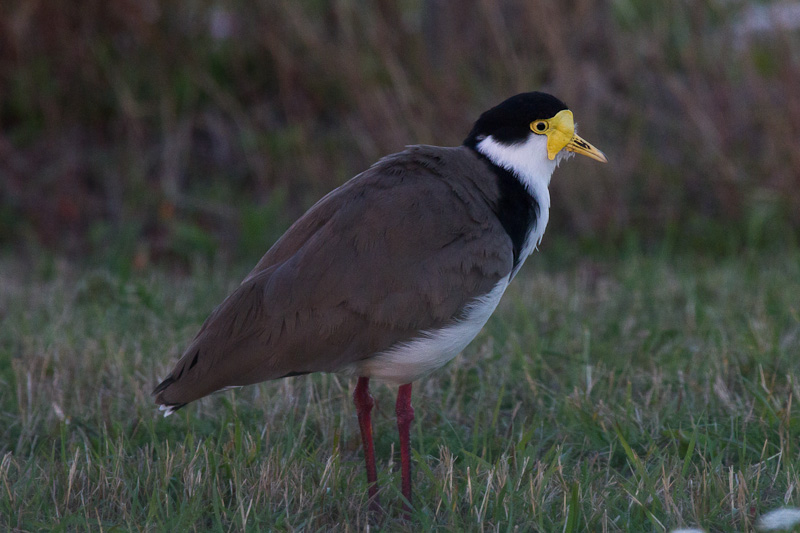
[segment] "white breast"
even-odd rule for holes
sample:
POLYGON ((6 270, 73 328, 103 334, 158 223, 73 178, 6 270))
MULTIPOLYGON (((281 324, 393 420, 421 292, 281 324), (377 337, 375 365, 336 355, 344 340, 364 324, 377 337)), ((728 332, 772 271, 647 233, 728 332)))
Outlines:
POLYGON ((477 143, 477 149, 497 165, 506 169, 514 174, 537 201, 539 208, 539 217, 527 236, 520 254, 522 261, 533 252, 541 241, 549 218, 550 196, 548 187, 554 170, 564 158, 569 157, 569 153, 563 150, 551 161, 547 156, 547 136, 531 134, 525 142, 508 145, 497 141, 491 135, 477 143))
POLYGON ((480 331, 497 306, 509 282, 508 276, 496 284, 494 288, 487 294, 474 300, 467 308, 464 319, 452 325, 436 330, 421 332, 418 337, 408 342, 397 345, 368 359, 349 365, 341 371, 345 374, 368 377, 395 384, 403 384, 412 382, 443 366, 464 349, 480 331))

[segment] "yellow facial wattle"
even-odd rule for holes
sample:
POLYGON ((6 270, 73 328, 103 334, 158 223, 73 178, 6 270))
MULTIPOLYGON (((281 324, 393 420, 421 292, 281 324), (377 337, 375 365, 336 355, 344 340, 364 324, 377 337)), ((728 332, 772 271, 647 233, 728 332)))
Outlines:
POLYGON ((586 156, 604 163, 608 161, 603 153, 575 133, 573 114, 570 110, 562 110, 552 118, 532 121, 529 128, 535 133, 547 136, 547 144, 548 158, 553 161, 557 154, 563 149, 586 156))

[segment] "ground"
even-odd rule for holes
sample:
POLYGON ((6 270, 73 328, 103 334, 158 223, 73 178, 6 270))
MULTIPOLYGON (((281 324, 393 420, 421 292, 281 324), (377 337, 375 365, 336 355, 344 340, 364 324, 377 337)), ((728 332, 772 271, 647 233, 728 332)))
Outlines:
POLYGON ((329 374, 297 377, 214 395, 162 419, 149 396, 213 307, 236 285, 250 266, 198 261, 188 274, 160 267, 132 274, 51 257, 31 262, 5 255, 0 264, 0 530, 115 531, 364 530, 368 526, 389 530, 665 531, 680 527, 701 527, 708 531, 752 530, 755 519, 769 510, 798 504, 800 449, 795 445, 800 421, 792 406, 800 372, 800 251, 786 250, 769 253, 744 252, 726 257, 646 252, 585 256, 575 253, 537 253, 512 284, 492 319, 465 352, 443 369, 413 386, 414 511, 408 521, 402 520, 393 388, 374 386, 376 451, 385 516, 368 516, 360 439, 351 395, 355 382, 329 374))

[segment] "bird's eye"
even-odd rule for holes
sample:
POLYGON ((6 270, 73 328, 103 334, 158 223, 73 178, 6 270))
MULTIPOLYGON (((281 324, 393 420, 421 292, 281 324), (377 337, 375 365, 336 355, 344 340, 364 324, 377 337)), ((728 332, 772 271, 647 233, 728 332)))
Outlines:
POLYGON ((547 123, 544 121, 536 121, 531 124, 531 128, 534 132, 541 133, 545 132, 547 129, 547 123))

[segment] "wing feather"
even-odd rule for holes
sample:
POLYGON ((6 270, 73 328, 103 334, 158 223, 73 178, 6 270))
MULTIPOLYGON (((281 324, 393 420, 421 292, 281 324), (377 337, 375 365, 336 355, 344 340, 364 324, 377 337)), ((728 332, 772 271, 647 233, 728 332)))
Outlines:
POLYGON ((466 148, 413 147, 404 152, 390 156, 323 198, 289 229, 231 295, 214 310, 164 383, 157 390, 157 402, 168 405, 181 405, 224 387, 244 385, 291 375, 318 371, 331 372, 413 338, 419 331, 440 328, 457 319, 467 303, 488 292, 513 269, 512 243, 495 216, 498 191, 492 176, 466 148))

